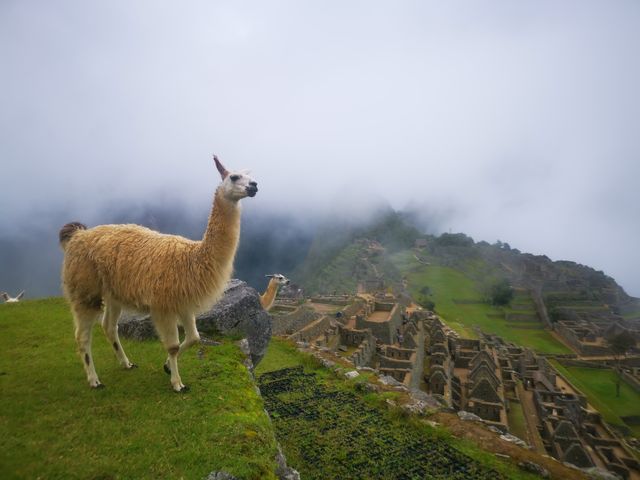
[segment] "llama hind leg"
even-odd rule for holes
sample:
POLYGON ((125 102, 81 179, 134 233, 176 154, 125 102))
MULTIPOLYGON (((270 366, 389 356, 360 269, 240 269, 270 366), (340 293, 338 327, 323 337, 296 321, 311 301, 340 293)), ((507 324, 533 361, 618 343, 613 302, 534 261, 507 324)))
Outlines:
POLYGON ((93 388, 100 388, 105 386, 100 381, 97 375, 95 368, 91 350, 92 334, 92 328, 100 313, 99 310, 80 308, 74 308, 73 312, 75 323, 75 336, 78 347, 78 351, 81 357, 89 385, 93 388))
POLYGON ((183 341, 180 345, 178 355, 179 357, 182 353, 193 345, 200 342, 200 336, 198 331, 197 331, 195 315, 192 313, 188 314, 183 314, 180 316, 185 334, 185 337, 183 341))
POLYGON ((178 369, 178 354, 180 350, 179 336, 176 319, 164 315, 152 314, 157 331, 164 346, 168 353, 168 357, 163 368, 171 375, 171 384, 174 391, 179 392, 185 392, 189 388, 183 384, 180 377, 178 369))
POLYGON ((126 369, 131 369, 137 367, 136 365, 130 362, 126 355, 119 339, 117 323, 121 312, 121 306, 117 303, 113 301, 105 301, 105 310, 102 322, 102 326, 106 336, 113 348, 116 356, 120 364, 126 369))

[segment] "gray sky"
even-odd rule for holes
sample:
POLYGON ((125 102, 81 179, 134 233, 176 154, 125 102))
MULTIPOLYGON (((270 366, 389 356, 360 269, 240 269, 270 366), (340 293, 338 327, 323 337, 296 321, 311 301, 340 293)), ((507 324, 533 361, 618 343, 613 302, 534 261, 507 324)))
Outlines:
POLYGON ((522 250, 587 264, 615 277, 630 293, 640 297, 640 190, 640 1, 624 1, 334 1, 310 2, 16 1, 0 2, 0 159, 2 166, 0 229, 7 231, 33 221, 50 208, 68 208, 76 220, 114 199, 179 198, 196 205, 208 202, 217 180, 210 158, 214 151, 232 168, 250 168, 262 191, 244 206, 309 216, 335 208, 361 210, 372 198, 389 200, 395 207, 417 206, 444 219, 441 227, 490 241, 501 239, 522 250))

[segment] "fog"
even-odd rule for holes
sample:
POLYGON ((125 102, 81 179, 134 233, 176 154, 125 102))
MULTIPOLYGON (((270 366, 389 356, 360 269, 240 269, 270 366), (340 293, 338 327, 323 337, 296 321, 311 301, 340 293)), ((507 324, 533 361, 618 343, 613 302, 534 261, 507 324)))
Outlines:
MULTIPOLYGON (((634 1, 318 2, 10 1, 0 2, 0 53, 4 67, 0 80, 0 160, 2 167, 0 238, 4 244, 24 244, 23 260, 0 254, 0 270, 25 270, 28 263, 59 269, 58 258, 31 247, 34 235, 56 235, 58 219, 90 222, 109 218, 137 218, 136 205, 179 206, 182 210, 205 215, 218 178, 210 158, 216 152, 230 169, 249 168, 259 184, 258 197, 244 201, 247 218, 267 229, 271 218, 287 219, 297 236, 328 215, 360 217, 380 203, 423 212, 425 227, 437 231, 463 231, 478 240, 503 240, 519 250, 587 264, 614 277, 631 295, 640 296, 639 218, 640 138, 636 131, 640 112, 640 3, 634 1), (113 212, 113 204, 125 210, 119 217, 113 212)), ((33 278, 0 285, 0 290, 19 290, 33 278)))

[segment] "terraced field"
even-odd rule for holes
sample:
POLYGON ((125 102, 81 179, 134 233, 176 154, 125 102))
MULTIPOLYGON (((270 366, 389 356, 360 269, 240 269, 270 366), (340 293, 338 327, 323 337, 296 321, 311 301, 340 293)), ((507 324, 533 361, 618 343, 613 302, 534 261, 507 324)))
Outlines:
POLYGON ((256 370, 260 390, 276 430, 276 434, 290 465, 300 471, 302 478, 327 480, 334 479, 473 479, 533 479, 537 477, 519 470, 511 463, 499 460, 493 455, 483 451, 470 442, 453 437, 441 427, 434 428, 387 405, 386 400, 398 400, 399 392, 367 393, 361 386, 366 373, 354 380, 346 381, 318 364, 314 358, 300 353, 288 342, 272 338, 267 354, 256 370))
POLYGON ((525 292, 518 292, 510 308, 491 306, 483 301, 482 285, 461 271, 434 263, 427 265, 417 260, 411 250, 392 255, 391 260, 406 278, 409 290, 414 299, 427 298, 434 302, 437 313, 453 328, 465 337, 478 338, 473 327, 478 326, 482 331, 499 335, 506 340, 531 348, 542 353, 571 353, 570 349, 555 339, 537 318, 533 302, 525 292))
POLYGON ((304 478, 324 480, 331 478, 368 478, 391 479, 438 478, 478 480, 483 479, 499 479, 504 477, 496 471, 485 466, 436 437, 425 428, 407 428, 397 422, 389 422, 380 410, 368 406, 353 393, 330 388, 319 381, 315 374, 304 372, 301 366, 268 373, 260 376, 260 388, 265 400, 265 406, 273 420, 280 438, 284 444, 290 463, 297 465, 304 478))
POLYGON ((574 386, 582 391, 587 396, 589 403, 595 407, 602 415, 605 420, 610 424, 629 428, 634 436, 640 437, 640 425, 635 425, 625 422, 623 418, 630 417, 640 418, 640 396, 630 385, 623 381, 620 387, 620 396, 616 397, 615 390, 616 374, 612 370, 565 366, 555 360, 551 360, 552 365, 571 382, 574 386))

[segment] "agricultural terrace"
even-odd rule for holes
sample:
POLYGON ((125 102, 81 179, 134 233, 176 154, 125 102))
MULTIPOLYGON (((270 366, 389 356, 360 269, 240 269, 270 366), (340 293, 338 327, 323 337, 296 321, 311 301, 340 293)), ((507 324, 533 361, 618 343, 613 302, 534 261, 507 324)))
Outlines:
POLYGON ((278 440, 281 444, 289 465, 300 471, 302 478, 323 480, 331 478, 366 478, 389 479, 438 478, 471 480, 475 479, 538 478, 519 470, 466 441, 454 438, 441 428, 434 428, 408 416, 396 408, 390 409, 386 401, 398 401, 399 392, 367 393, 359 385, 369 374, 362 374, 354 380, 346 381, 320 366, 313 357, 299 352, 290 343, 273 337, 264 361, 255 370, 266 407, 273 420, 278 440))
POLYGON ((602 414, 603 418, 609 423, 615 426, 629 427, 633 436, 640 438, 640 425, 634 425, 625 422, 624 418, 629 417, 640 418, 640 395, 626 382, 622 381, 620 387, 620 396, 616 398, 616 373, 609 369, 600 369, 569 366, 565 366, 556 360, 550 360, 553 366, 587 397, 589 403, 602 414))

